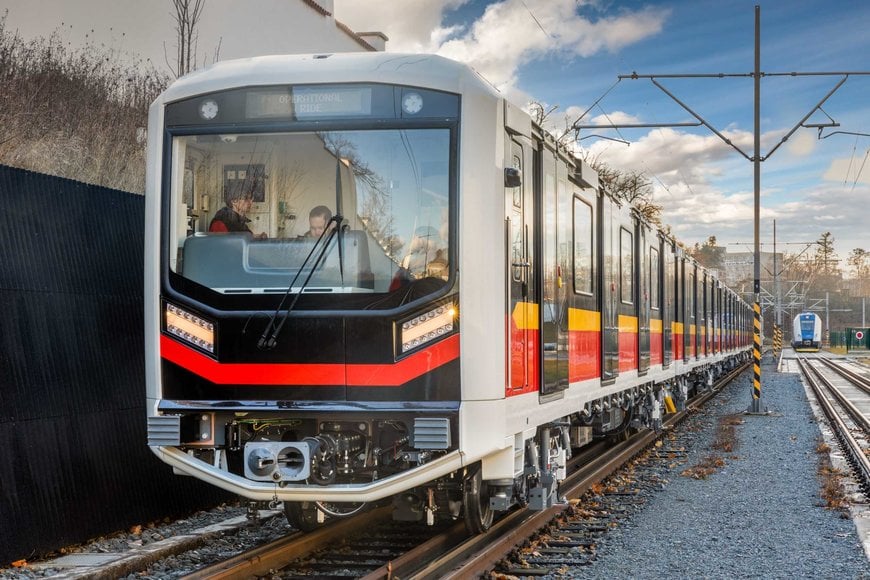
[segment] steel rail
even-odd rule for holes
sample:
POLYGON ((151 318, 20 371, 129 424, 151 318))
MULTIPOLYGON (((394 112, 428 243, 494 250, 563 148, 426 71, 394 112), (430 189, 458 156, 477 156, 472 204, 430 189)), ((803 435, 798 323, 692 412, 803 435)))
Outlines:
POLYGON ((828 358, 819 358, 823 363, 851 381, 854 385, 866 393, 870 395, 870 379, 854 372, 837 363, 833 360, 828 358))
POLYGON ((863 450, 824 392, 822 384, 827 388, 836 391, 830 384, 825 381, 819 371, 807 363, 803 357, 797 357, 798 364, 804 376, 810 385, 820 406, 828 419, 835 436, 839 441, 844 453, 848 456, 865 492, 870 490, 870 459, 864 454, 863 450))
POLYGON ((378 523, 387 521, 391 516, 391 506, 382 506, 308 533, 294 533, 224 561, 201 569, 183 577, 188 580, 218 579, 223 580, 237 580, 266 575, 272 570, 279 569, 339 538, 361 532, 378 523))
MULTIPOLYGON (((463 578, 482 574, 493 567, 517 545, 567 509, 567 505, 560 504, 539 512, 519 508, 498 519, 487 533, 469 537, 462 521, 363 577, 367 579, 394 578, 463 578), (457 562, 463 562, 458 569, 457 562)), ((185 576, 189 580, 211 579, 232 580, 266 575, 282 568, 331 542, 363 531, 390 518, 391 506, 382 506, 306 534, 296 533, 185 576)), ((664 432, 683 420, 689 412, 717 394, 721 387, 745 369, 748 364, 738 368, 718 382, 712 389, 693 399, 687 410, 673 415, 666 420, 662 433, 647 430, 602 452, 602 444, 589 446, 573 460, 583 464, 570 474, 559 489, 568 500, 580 497, 595 483, 604 479, 653 442, 664 432)))
MULTIPOLYGON (((810 364, 807 366, 812 370, 841 407, 845 410, 849 417, 870 437, 870 419, 866 416, 857 408, 853 402, 842 393, 837 386, 833 384, 829 378, 825 376, 816 368, 810 364)), ((830 363, 827 359, 812 359, 819 360, 831 370, 866 394, 870 395, 870 388, 854 382, 859 377, 847 371, 838 365, 830 363)))
MULTIPOLYGON (((365 580, 390 579, 392 574, 403 579, 463 579, 480 577, 487 574, 519 544, 534 534, 568 509, 568 505, 557 505, 538 513, 523 509, 514 511, 500 519, 487 533, 472 537, 450 551, 421 566, 421 558, 416 560, 416 569, 400 569, 383 567, 366 576, 365 580)), ((560 490, 568 500, 579 498, 595 484, 613 473, 659 438, 664 433, 687 417, 689 413, 704 404, 748 367, 748 363, 737 368, 721 379, 709 390, 694 398, 686 410, 675 414, 668 418, 661 432, 645 430, 626 441, 621 442, 604 454, 597 456, 565 479, 560 490)))

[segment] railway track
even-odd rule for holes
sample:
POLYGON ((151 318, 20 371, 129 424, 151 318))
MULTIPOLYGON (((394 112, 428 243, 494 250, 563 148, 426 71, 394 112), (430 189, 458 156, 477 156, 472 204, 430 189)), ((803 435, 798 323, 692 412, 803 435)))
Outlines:
POLYGON ((798 363, 805 379, 812 389, 857 478, 862 491, 866 494, 870 494, 870 460, 867 455, 870 450, 870 371, 860 365, 823 357, 803 357, 798 357, 798 363))
POLYGON ((496 521, 487 533, 469 537, 462 522, 434 529, 423 526, 396 525, 390 521, 391 506, 382 506, 307 534, 295 534, 190 574, 184 578, 247 578, 267 575, 274 578, 298 578, 315 576, 319 578, 358 577, 368 579, 397 578, 476 578, 492 571, 517 574, 519 568, 539 574, 558 571, 563 566, 584 565, 584 549, 593 557, 595 539, 618 519, 635 492, 628 488, 615 487, 603 495, 614 501, 613 505, 585 506, 577 502, 589 490, 616 472, 716 394, 746 367, 740 367, 719 381, 713 388, 693 399, 687 410, 670 416, 661 432, 642 431, 620 442, 600 442, 586 448, 572 459, 567 477, 559 488, 566 501, 541 512, 515 509, 496 521), (546 537, 545 544, 525 553, 521 547, 542 534, 546 537))

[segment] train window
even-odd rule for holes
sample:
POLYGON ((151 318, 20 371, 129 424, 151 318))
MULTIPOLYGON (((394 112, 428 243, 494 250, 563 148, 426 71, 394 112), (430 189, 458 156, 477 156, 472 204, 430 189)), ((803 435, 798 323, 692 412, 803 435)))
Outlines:
POLYGON ((633 301, 633 236, 631 232, 623 228, 620 228, 620 296, 623 303, 631 304, 633 301))
POLYGON ((305 261, 317 236, 314 229, 315 214, 327 207, 326 222, 335 213, 344 216, 340 249, 337 236, 316 264, 316 271, 306 285, 306 291, 340 293, 391 292, 424 277, 444 281, 448 279, 449 201, 451 135, 448 128, 321 131, 187 135, 173 138, 173 167, 188 168, 172 180, 169 270, 224 294, 284 292, 292 279, 302 284, 316 260, 305 261))
MULTIPOLYGON (((511 249, 512 277, 515 282, 519 282, 523 280, 524 272, 524 264, 527 259, 525 249, 523 214, 523 187, 520 185, 512 188, 512 197, 513 211, 511 217, 511 249)), ((513 155, 512 168, 522 171, 523 167, 521 158, 517 155, 513 155)))
POLYGON ((650 279, 649 283, 650 293, 650 305, 653 310, 659 310, 659 295, 660 269, 659 252, 657 248, 650 247, 650 279))
POLYGON ((591 206, 578 198, 574 198, 573 218, 574 224, 573 240, 574 248, 573 254, 574 266, 574 292, 590 294, 593 292, 593 272, 594 254, 592 210, 591 206))
POLYGON ((689 274, 687 283, 686 302, 687 312, 687 316, 690 318, 694 317, 695 313, 695 306, 694 302, 695 290, 695 274, 689 274))

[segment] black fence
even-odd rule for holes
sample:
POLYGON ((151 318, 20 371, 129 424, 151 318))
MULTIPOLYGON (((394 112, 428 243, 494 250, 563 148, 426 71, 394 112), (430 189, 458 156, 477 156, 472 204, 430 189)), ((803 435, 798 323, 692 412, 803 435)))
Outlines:
POLYGON ((187 513, 232 498, 223 492, 192 479, 176 476, 146 446, 143 334, 143 253, 144 197, 0 165, 0 350, 0 567, 18 559, 30 559, 88 539, 172 515, 187 513))

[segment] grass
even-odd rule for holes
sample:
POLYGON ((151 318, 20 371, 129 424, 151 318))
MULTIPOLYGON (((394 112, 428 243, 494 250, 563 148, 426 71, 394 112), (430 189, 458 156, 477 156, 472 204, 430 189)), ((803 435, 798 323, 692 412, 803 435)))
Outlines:
POLYGON ((0 16, 0 163, 30 170, 137 193, 144 193, 145 157, 145 134, 149 105, 171 79, 151 65, 142 61, 126 62, 120 54, 105 47, 89 45, 80 50, 73 50, 63 43, 59 33, 26 42, 6 25, 7 14, 0 16))

